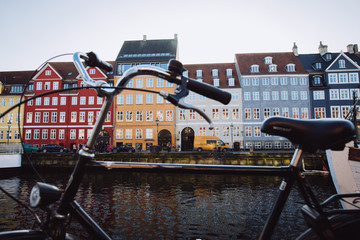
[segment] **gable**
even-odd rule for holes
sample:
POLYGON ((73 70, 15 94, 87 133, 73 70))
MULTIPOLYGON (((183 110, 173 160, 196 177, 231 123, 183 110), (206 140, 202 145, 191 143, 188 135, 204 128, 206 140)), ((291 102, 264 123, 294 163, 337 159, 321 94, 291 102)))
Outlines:
POLYGON ((35 75, 36 76, 32 79, 37 80, 62 80, 62 78, 60 74, 48 63, 35 75))
POLYGON ((356 70, 360 70, 360 69, 359 65, 342 52, 335 58, 335 59, 327 68, 325 71, 341 71, 356 70))
MULTIPOLYGON (((108 78, 106 74, 98 68, 96 67, 87 67, 86 70, 90 77, 91 78, 95 80, 100 80, 98 79, 106 80, 108 78)), ((81 76, 79 73, 78 76, 75 78, 79 80, 83 78, 81 76)))

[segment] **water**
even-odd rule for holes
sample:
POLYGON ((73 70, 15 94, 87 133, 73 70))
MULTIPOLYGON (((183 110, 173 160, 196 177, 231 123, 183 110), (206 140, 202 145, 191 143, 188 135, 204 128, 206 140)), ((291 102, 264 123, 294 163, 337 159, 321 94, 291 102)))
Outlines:
MULTIPOLYGON (((113 239, 257 239, 269 213, 279 185, 282 178, 273 176, 257 176, 205 174, 173 174, 138 172, 99 171, 87 173, 76 198, 79 203, 113 239)), ((298 234, 306 229, 299 207, 303 205, 301 197, 294 188, 287 203, 275 233, 274 239, 294 239, 298 234)), ((27 228, 31 228, 33 221, 33 217, 2 193, 0 193, 0 231, 27 228)), ((23 175, 1 180, 0 185, 22 200, 28 202, 29 193, 34 183, 33 175, 23 175)), ((316 195, 323 200, 335 192, 330 176, 310 176, 309 181, 313 184, 316 195)), ((53 173, 42 173, 48 183, 56 184, 59 188, 64 189, 69 172, 53 173)), ((75 223, 69 230, 74 233, 79 233, 83 232, 81 226, 75 223)), ((82 238, 87 239, 87 235, 82 233, 82 238)))

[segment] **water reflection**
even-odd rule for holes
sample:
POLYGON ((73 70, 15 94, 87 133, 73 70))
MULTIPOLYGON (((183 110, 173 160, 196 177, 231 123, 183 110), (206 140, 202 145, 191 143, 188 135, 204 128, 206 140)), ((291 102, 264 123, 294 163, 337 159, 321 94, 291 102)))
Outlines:
MULTIPOLYGON (((177 238, 186 239, 190 238, 213 239, 256 239, 269 213, 272 203, 282 178, 271 176, 211 175, 207 174, 175 174, 132 172, 113 172, 92 172, 87 174, 76 198, 80 204, 113 239, 172 239, 177 238)), ((292 191, 291 195, 281 219, 274 239, 292 239, 306 228, 303 222, 299 207, 301 198, 296 191, 292 191)), ((0 231, 23 228, 30 228, 33 222, 32 216, 0 193, 0 231)), ((0 180, 0 184, 22 200, 27 201, 28 195, 34 182, 29 174, 14 178, 0 180)), ((313 176, 309 180, 317 185, 313 187, 319 198, 324 199, 335 191, 329 178, 320 176, 313 176)), ((49 183, 54 183, 63 190, 69 173, 45 173, 45 177, 49 183)), ((82 233, 82 227, 76 224, 72 226, 71 232, 82 233)), ((87 238, 86 234, 82 234, 83 238, 87 238)))

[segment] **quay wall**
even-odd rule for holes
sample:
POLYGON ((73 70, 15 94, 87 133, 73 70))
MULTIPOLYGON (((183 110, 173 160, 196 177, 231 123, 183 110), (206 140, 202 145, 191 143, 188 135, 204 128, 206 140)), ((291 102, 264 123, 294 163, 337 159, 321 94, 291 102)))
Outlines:
MULTIPOLYGON (((292 156, 292 152, 279 152, 273 153, 269 152, 265 153, 254 152, 250 153, 238 152, 227 152, 223 153, 213 152, 200 152, 202 153, 194 152, 169 152, 161 152, 156 154, 147 152, 137 152, 135 153, 102 153, 96 154, 94 160, 97 161, 133 162, 158 163, 198 164, 229 165, 243 165, 266 166, 282 166, 287 165, 290 163, 292 156)), ((29 167, 30 163, 29 158, 32 164, 37 167, 73 167, 76 163, 78 156, 76 153, 27 153, 23 155, 22 162, 23 167, 29 167)), ((326 165, 326 158, 324 153, 318 153, 314 154, 304 154, 306 169, 322 169, 324 162, 326 165)))

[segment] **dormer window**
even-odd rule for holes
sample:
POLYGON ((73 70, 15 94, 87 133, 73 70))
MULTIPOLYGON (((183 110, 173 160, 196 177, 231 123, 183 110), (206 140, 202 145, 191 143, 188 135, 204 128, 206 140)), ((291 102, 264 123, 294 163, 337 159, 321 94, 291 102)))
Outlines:
POLYGON ((196 70, 196 78, 198 79, 202 79, 202 70, 196 70))
POLYGON ((322 66, 320 62, 317 62, 313 64, 313 68, 316 70, 320 70, 322 66))
POLYGON ((319 76, 314 76, 313 79, 313 86, 317 86, 321 85, 321 77, 319 76))
POLYGON ((255 65, 255 64, 250 67, 250 72, 254 73, 259 72, 259 65, 255 65))
POLYGON ((214 79, 213 80, 213 84, 215 87, 219 87, 219 80, 220 79, 216 78, 214 79))
POLYGON ((330 53, 327 53, 327 55, 326 53, 324 57, 325 61, 330 61, 332 58, 330 53))
POLYGON ((218 69, 214 69, 213 68, 212 73, 213 78, 219 78, 218 75, 218 69))
POLYGON ((226 75, 228 78, 232 78, 232 69, 226 69, 226 75))
POLYGON ((339 68, 346 68, 345 64, 345 60, 339 60, 339 68))
POLYGON ((286 71, 289 72, 295 72, 295 64, 287 64, 286 67, 286 71))
POLYGON ((95 74, 95 69, 90 69, 89 73, 91 74, 95 74))
POLYGON ((270 66, 269 64, 268 71, 271 72, 277 72, 277 65, 275 64, 271 64, 270 66))
POLYGON ((267 64, 272 64, 272 57, 268 56, 266 58, 265 56, 264 63, 267 64))

